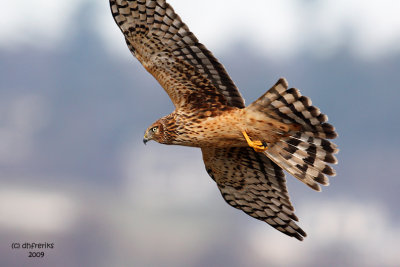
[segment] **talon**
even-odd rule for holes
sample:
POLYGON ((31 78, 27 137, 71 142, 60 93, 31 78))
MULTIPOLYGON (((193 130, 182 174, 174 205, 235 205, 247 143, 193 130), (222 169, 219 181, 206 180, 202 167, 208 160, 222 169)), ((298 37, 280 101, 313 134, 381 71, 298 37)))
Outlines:
POLYGON ((265 147, 267 147, 267 143, 264 141, 262 141, 262 145, 265 147))
POLYGON ((242 133, 246 140, 249 146, 253 148, 256 152, 263 152, 267 150, 268 149, 267 144, 266 142, 258 140, 252 141, 247 134, 247 132, 246 131, 242 131, 242 133))

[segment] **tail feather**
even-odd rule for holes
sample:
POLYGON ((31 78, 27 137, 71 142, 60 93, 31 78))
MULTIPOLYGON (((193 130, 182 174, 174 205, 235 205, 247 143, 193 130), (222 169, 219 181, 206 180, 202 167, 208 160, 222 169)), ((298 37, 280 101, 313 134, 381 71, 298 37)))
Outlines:
MULTIPOLYGON (((333 154, 338 152, 338 148, 332 148, 329 146, 323 146, 322 143, 326 143, 321 141, 319 146, 317 143, 307 142, 301 140, 293 136, 291 136, 282 140, 289 146, 288 151, 292 153, 296 152, 298 150, 304 152, 306 152, 308 156, 319 159, 326 163, 337 164, 337 158, 333 154)), ((324 139, 317 139, 313 138, 316 142, 324 139)), ((328 142, 329 145, 334 144, 328 141, 328 142)))
POLYGON ((335 176, 336 174, 335 170, 330 167, 330 166, 326 164, 327 162, 320 158, 316 155, 314 154, 310 154, 306 151, 300 150, 302 149, 297 149, 294 147, 283 146, 283 143, 279 142, 275 145, 282 149, 290 155, 292 155, 310 166, 326 175, 335 176))
POLYGON ((329 181, 328 176, 335 176, 336 172, 329 164, 336 164, 337 160, 334 154, 338 153, 338 147, 327 139, 333 139, 337 137, 335 129, 331 124, 327 123, 328 118, 325 114, 321 113, 320 109, 312 105, 312 101, 308 97, 302 96, 299 90, 294 88, 288 89, 288 84, 286 80, 281 78, 275 85, 256 101, 249 106, 249 108, 264 113, 268 116, 281 122, 292 125, 299 125, 298 129, 290 132, 285 135, 281 135, 281 139, 277 142, 269 145, 269 149, 265 152, 268 157, 295 177, 315 190, 320 191, 320 184, 325 185, 329 185, 329 181))
POLYGON ((338 150, 337 145, 325 139, 310 137, 310 136, 306 134, 301 132, 297 132, 291 136, 291 140, 296 142, 298 142, 293 144, 294 146, 298 146, 303 144, 314 145, 324 150, 329 153, 334 154, 338 153, 339 149, 338 150))
POLYGON ((317 191, 321 191, 321 189, 317 182, 318 181, 324 181, 323 175, 317 174, 313 170, 312 174, 311 171, 304 171, 304 168, 296 161, 295 157, 290 156, 290 159, 288 153, 281 151, 278 152, 272 148, 269 148, 268 152, 266 152, 267 156, 269 157, 276 163, 292 175, 304 183, 308 186, 317 191))
POLYGON ((293 153, 288 152, 287 150, 283 148, 277 142, 269 152, 269 154, 275 152, 276 155, 279 155, 279 158, 287 161, 291 166, 291 172, 293 172, 294 176, 304 182, 312 188, 316 187, 314 181, 324 185, 329 185, 329 180, 325 175, 330 175, 334 176, 335 174, 334 170, 323 162, 321 161, 315 161, 312 164, 311 161, 308 161, 306 156, 304 157, 298 154, 297 152, 293 153))

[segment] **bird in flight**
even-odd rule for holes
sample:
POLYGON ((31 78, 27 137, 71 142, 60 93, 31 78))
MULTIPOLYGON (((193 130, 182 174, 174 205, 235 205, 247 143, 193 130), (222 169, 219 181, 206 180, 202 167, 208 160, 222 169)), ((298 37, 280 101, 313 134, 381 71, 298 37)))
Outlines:
POLYGON ((244 100, 223 66, 213 55, 195 36, 165 0, 110 0, 111 11, 115 21, 122 32, 129 49, 149 73, 159 82, 171 99, 176 109, 172 113, 157 120, 145 131, 144 142, 152 140, 162 144, 196 147, 201 149, 205 166, 208 173, 216 183, 223 197, 228 204, 255 218, 265 222, 285 234, 301 240, 307 235, 295 222, 299 220, 294 213, 294 208, 290 201, 286 185, 284 170, 315 190, 320 191, 320 184, 329 185, 328 176, 336 175, 335 170, 328 164, 336 164, 337 146, 328 140, 338 137, 334 127, 327 122, 328 118, 317 107, 313 106, 310 99, 301 95, 298 89, 288 87, 287 82, 283 77, 263 95, 249 106, 245 107, 244 100))

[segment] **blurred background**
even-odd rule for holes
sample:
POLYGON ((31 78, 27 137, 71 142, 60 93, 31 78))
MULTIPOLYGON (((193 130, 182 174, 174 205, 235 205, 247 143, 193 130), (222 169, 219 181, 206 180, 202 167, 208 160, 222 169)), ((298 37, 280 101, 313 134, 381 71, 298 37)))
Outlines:
POLYGON ((338 156, 337 175, 321 193, 314 192, 289 175, 288 188, 302 228, 309 234, 303 243, 288 237, 266 224, 251 218, 226 204, 214 183, 204 170, 200 150, 149 143, 145 148, 142 142, 144 130, 156 119, 171 112, 173 107, 168 97, 158 84, 130 54, 122 36, 112 18, 107 0, 33 1, 4 1, 0 13, 0 266, 400 266, 400 212, 399 147, 400 113, 398 107, 400 92, 400 3, 396 0, 284 0, 276 1, 254 0, 245 2, 237 0, 169 1, 194 33, 223 63, 249 104, 262 94, 282 76, 287 78, 291 86, 297 87, 327 114, 340 135, 336 142, 341 150, 338 156), (11 250, 12 242, 54 242, 54 249, 45 249, 45 259, 28 258, 27 250, 11 250))

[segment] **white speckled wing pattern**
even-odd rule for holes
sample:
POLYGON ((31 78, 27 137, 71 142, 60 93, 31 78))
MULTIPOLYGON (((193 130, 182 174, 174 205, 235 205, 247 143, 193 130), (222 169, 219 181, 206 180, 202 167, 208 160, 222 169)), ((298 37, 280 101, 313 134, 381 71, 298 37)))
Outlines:
POLYGON ((111 11, 115 20, 125 37, 128 46, 131 52, 160 83, 169 95, 176 107, 180 107, 188 103, 188 94, 195 93, 204 99, 216 94, 220 94, 224 97, 218 96, 218 100, 223 103, 227 101, 228 105, 243 108, 244 101, 235 85, 224 68, 206 47, 202 44, 198 40, 183 22, 170 5, 163 0, 139 0, 135 1, 125 0, 110 0, 111 11))
POLYGON ((207 171, 217 184, 223 197, 229 205, 241 210, 255 218, 266 222, 278 230, 301 241, 307 234, 293 221, 299 221, 294 213, 294 209, 290 201, 286 185, 285 176, 281 168, 269 159, 265 154, 259 153, 254 153, 254 149, 247 147, 242 148, 216 149, 203 149, 203 157, 207 171))

